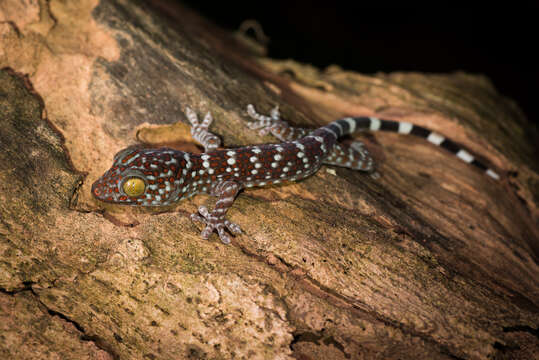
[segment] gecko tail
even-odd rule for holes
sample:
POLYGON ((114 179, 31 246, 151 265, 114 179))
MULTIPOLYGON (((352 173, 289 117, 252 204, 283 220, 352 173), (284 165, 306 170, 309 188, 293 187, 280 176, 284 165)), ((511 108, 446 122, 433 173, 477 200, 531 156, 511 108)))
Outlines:
POLYGON ((496 180, 500 180, 500 175, 492 169, 479 160, 467 150, 453 141, 440 134, 420 126, 407 122, 400 122, 389 120, 380 119, 375 117, 347 117, 335 121, 325 127, 339 137, 344 135, 351 134, 357 131, 385 131, 414 135, 425 139, 429 142, 446 150, 452 153, 465 162, 472 165, 490 177, 496 180))

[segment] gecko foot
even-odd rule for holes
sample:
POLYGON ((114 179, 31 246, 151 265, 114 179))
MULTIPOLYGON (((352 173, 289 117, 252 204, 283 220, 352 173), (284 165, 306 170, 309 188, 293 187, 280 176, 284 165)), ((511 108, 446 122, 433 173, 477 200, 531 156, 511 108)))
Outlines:
POLYGON ((210 112, 206 114, 202 122, 200 122, 196 113, 190 108, 186 106, 185 112, 186 116, 191 124, 191 134, 194 139, 204 146, 205 152, 212 151, 218 148, 221 144, 221 139, 216 135, 209 131, 209 127, 213 121, 213 118, 210 112))
POLYGON ((270 111, 270 116, 262 115, 257 112, 252 104, 247 105, 247 112, 250 117, 256 121, 247 124, 247 128, 248 127, 253 130, 260 129, 259 134, 262 136, 266 135, 271 132, 272 128, 281 123, 284 123, 280 118, 279 108, 276 106, 270 111))
POLYGON ((200 222, 206 225, 204 229, 202 230, 201 235, 203 239, 207 240, 214 231, 218 231, 217 232, 221 240, 225 244, 230 244, 230 236, 226 233, 225 228, 233 234, 241 234, 242 232, 240 226, 226 219, 222 215, 216 214, 214 210, 211 214, 205 206, 200 206, 198 209, 198 213, 191 214, 191 220, 194 222, 200 222))

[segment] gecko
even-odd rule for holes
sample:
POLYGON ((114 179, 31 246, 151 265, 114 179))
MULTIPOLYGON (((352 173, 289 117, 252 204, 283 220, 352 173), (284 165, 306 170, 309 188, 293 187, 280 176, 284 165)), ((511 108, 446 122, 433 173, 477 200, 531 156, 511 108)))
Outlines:
POLYGON ((500 175, 477 159, 466 149, 440 134, 408 122, 401 122, 373 117, 345 117, 317 129, 296 128, 281 119, 278 107, 273 108, 269 115, 260 115, 250 103, 247 107, 247 113, 252 120, 245 125, 252 130, 258 130, 261 136, 271 133, 280 143, 263 144, 234 148, 221 149, 221 138, 208 130, 214 119, 209 111, 201 122, 193 110, 187 107, 184 113, 191 124, 191 136, 204 147, 204 153, 190 153, 167 148, 147 148, 132 146, 120 151, 115 155, 112 167, 93 183, 91 192, 95 198, 108 203, 139 206, 166 206, 203 192, 218 198, 213 210, 209 211, 206 206, 200 206, 196 213, 191 214, 191 221, 203 223, 202 238, 207 240, 214 231, 223 243, 228 244, 231 240, 229 233, 235 235, 243 233, 240 226, 227 219, 226 214, 240 191, 246 188, 294 182, 308 177, 318 171, 322 165, 335 165, 376 175, 374 160, 363 143, 357 140, 347 144, 336 142, 343 136, 359 131, 388 131, 418 136, 433 144, 449 151, 465 162, 472 165, 494 180, 500 180, 500 175))

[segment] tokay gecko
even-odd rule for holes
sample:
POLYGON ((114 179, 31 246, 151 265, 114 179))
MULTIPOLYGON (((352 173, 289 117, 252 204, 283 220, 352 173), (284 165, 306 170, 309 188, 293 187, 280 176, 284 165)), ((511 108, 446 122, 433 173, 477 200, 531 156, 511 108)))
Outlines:
POLYGON ((498 174, 477 160, 470 153, 442 135, 411 123, 384 120, 373 117, 344 117, 316 130, 291 127, 281 119, 276 106, 267 117, 257 113, 252 105, 248 105, 247 112, 254 121, 247 124, 250 129, 258 129, 261 136, 271 133, 282 143, 256 145, 237 148, 220 150, 221 139, 208 130, 213 120, 209 112, 201 123, 192 109, 186 107, 186 115, 191 124, 191 133, 194 139, 204 146, 204 153, 198 154, 179 151, 168 148, 152 149, 136 147, 127 148, 115 154, 113 166, 91 186, 93 195, 100 200, 112 203, 140 206, 164 206, 200 193, 204 193, 218 197, 215 207, 211 212, 204 206, 200 206, 197 213, 191 215, 191 220, 205 224, 200 236, 206 239, 216 230, 223 243, 230 243, 230 237, 226 230, 234 234, 240 234, 242 229, 238 225, 226 219, 225 215, 239 192, 245 188, 290 182, 303 179, 313 174, 324 164, 344 167, 376 174, 373 159, 360 141, 355 141, 348 145, 336 142, 341 137, 361 130, 386 131, 416 135, 451 152, 464 161, 476 167, 498 181, 498 174))

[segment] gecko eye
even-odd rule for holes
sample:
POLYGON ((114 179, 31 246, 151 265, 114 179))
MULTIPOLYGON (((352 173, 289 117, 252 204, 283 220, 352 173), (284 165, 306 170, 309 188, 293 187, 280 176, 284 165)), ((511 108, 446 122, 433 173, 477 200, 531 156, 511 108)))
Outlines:
POLYGON ((138 177, 130 177, 132 178, 129 178, 122 184, 122 188, 125 194, 132 197, 135 197, 143 194, 146 186, 144 180, 138 177))

